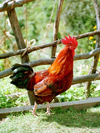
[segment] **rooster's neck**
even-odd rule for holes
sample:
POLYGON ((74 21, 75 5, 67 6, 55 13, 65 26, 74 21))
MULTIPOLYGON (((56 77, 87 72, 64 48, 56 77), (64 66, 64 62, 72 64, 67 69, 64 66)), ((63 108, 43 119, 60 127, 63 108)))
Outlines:
POLYGON ((49 68, 50 69, 48 69, 51 74, 57 74, 55 75, 60 74, 68 74, 66 73, 70 72, 71 69, 73 69, 73 54, 72 50, 68 47, 65 46, 63 49, 63 51, 62 49, 53 63, 49 68))

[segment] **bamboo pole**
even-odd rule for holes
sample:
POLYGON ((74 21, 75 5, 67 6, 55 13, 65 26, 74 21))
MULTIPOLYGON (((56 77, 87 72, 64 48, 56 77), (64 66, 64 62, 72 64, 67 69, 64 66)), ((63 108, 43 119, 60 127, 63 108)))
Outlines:
POLYGON ((98 48, 96 49, 91 51, 87 53, 76 55, 74 57, 74 61, 77 60, 88 59, 92 57, 100 54, 100 48, 98 48))
MULTIPOLYGON (((18 49, 26 48, 26 46, 21 32, 18 20, 16 14, 15 9, 14 9, 10 11, 8 11, 8 15, 11 25, 15 38, 17 43, 18 49)), ((29 62, 29 58, 27 52, 22 58, 22 63, 29 62)))
MULTIPOLYGON (((97 30, 100 31, 100 8, 99 4, 97 0, 93 0, 94 7, 96 14, 97 30)), ((94 56, 93 61, 91 65, 91 67, 89 73, 90 74, 96 73, 97 63, 98 65, 99 54, 98 54, 94 56)), ((90 96, 90 90, 91 82, 87 82, 85 86, 86 92, 86 98, 90 96)), ((100 35, 97 35, 96 42, 96 47, 94 48, 99 48, 100 46, 100 35)))
MULTIPOLYGON (((13 10, 8 11, 8 15, 11 25, 13 32, 14 33, 18 48, 19 49, 26 48, 26 46, 23 38, 22 33, 20 29, 19 23, 17 17, 15 10, 16 9, 11 9, 13 10)), ((29 61, 29 59, 27 51, 24 55, 24 56, 21 57, 22 63, 30 62, 29 61)), ((34 98, 31 93, 31 92, 28 91, 28 95, 30 103, 32 106, 34 103, 34 98)))
POLYGON ((81 39, 85 37, 97 35, 100 35, 100 30, 96 30, 98 31, 94 31, 82 34, 75 36, 73 36, 77 39, 81 39))
MULTIPOLYGON (((54 26, 54 30, 53 41, 57 40, 58 38, 58 32, 60 19, 61 12, 63 3, 64 0, 59 0, 57 12, 54 26)), ((51 58, 55 58, 56 48, 57 45, 53 45, 52 48, 52 52, 51 50, 52 54, 51 52, 51 58)))
POLYGON ((10 52, 3 54, 0 55, 0 59, 8 58, 9 57, 18 55, 22 54, 26 52, 30 53, 34 51, 42 49, 48 47, 52 46, 59 43, 60 45, 61 41, 57 40, 59 41, 56 41, 49 43, 37 46, 30 47, 22 49, 12 52, 10 52))
POLYGON ((14 8, 23 6, 23 4, 25 4, 29 2, 36 1, 34 0, 8 0, 4 1, 1 5, 0 3, 0 12, 7 11, 9 11, 13 9, 14 8))
MULTIPOLYGON (((59 0, 58 5, 58 7, 55 21, 54 28, 53 41, 56 41, 58 38, 58 32, 60 20, 61 13, 63 2, 65 0, 59 0)), ((51 58, 55 58, 56 51, 57 45, 53 45, 52 48, 51 54, 51 58)), ((55 102, 57 98, 57 101, 59 101, 57 97, 55 97, 54 100, 55 102)))
MULTIPOLYGON (((83 54, 79 54, 74 56, 74 60, 77 60, 88 59, 98 54, 100 54, 100 48, 96 48, 98 49, 95 49, 89 52, 83 54)), ((13 52, 10 52, 3 54, 0 55, 0 59, 4 59, 7 58, 18 55, 23 54, 24 51, 26 51, 26 47, 25 49, 18 50, 13 52)), ((27 49, 27 52, 30 53, 33 51, 35 51, 43 48, 41 47, 44 45, 39 45, 41 46, 37 46, 30 48, 27 49)), ((45 46, 46 46, 46 45, 45 44, 45 46)), ((45 48, 45 47, 44 46, 44 48, 45 48)), ((42 65, 42 64, 41 63, 41 65, 42 65)))

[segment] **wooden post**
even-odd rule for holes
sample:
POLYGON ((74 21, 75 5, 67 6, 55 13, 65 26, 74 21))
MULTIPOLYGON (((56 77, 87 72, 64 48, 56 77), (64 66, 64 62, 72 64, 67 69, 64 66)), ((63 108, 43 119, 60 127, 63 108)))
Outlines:
MULTIPOLYGON (((61 11, 63 3, 64 0, 59 0, 57 12, 54 26, 54 30, 53 41, 57 40, 58 38, 58 32, 60 19, 61 11)), ((53 48, 52 49, 51 58, 55 58, 56 49, 56 45, 55 45, 51 47, 53 48)))
MULTIPOLYGON (((100 8, 99 4, 97 0, 93 0, 94 6, 96 13, 96 18, 97 26, 97 30, 99 30, 100 32, 100 8)), ((98 65, 99 54, 95 56, 94 55, 93 61, 91 65, 91 67, 89 73, 90 74, 96 73, 97 63, 98 65)), ((90 95, 90 90, 91 82, 87 82, 85 87, 86 91, 86 97, 87 99, 90 95)), ((96 42, 96 47, 94 48, 99 48, 100 46, 100 35, 97 35, 96 42)))
MULTIPOLYGON (((26 48, 26 47, 22 34, 19 24, 16 13, 14 7, 12 10, 8 11, 8 15, 11 25, 13 32, 14 33, 18 48, 19 49, 21 49, 26 48)), ((21 57, 22 61, 22 63, 30 62, 29 61, 29 59, 27 51, 24 55, 24 56, 21 57)), ((31 105, 35 104, 34 103, 34 98, 32 97, 31 92, 28 91, 29 100, 31 105)))

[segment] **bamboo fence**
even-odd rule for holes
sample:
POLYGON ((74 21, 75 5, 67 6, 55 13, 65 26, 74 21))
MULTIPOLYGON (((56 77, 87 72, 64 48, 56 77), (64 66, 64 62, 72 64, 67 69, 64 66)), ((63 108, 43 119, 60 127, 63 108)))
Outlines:
MULTIPOLYGON (((46 44, 42 44, 38 46, 28 47, 26 47, 26 45, 24 41, 22 33, 20 29, 19 23, 17 17, 15 9, 16 7, 20 7, 29 2, 36 1, 34 0, 5 0, 0 6, 0 12, 2 12, 7 11, 10 22, 14 35, 16 41, 18 46, 18 50, 11 52, 7 52, 3 54, 0 55, 0 59, 5 59, 14 56, 21 55, 21 58, 22 64, 27 64, 31 66, 32 67, 40 65, 43 65, 52 64, 55 59, 55 56, 57 45, 61 43, 61 40, 58 40, 57 36, 58 34, 59 28, 60 18, 63 2, 65 0, 59 0, 58 5, 57 11, 54 24, 53 42, 48 43, 46 44), (34 51, 36 51, 47 47, 52 47, 51 54, 51 59, 41 59, 30 62, 28 54, 34 51)), ((100 52, 100 8, 97 0, 92 0, 94 5, 94 8, 96 13, 97 31, 90 32, 75 36, 74 36, 77 40, 83 38, 91 36, 97 36, 95 50, 91 51, 87 53, 76 55, 74 57, 74 61, 77 60, 88 59, 92 57, 93 57, 93 61, 91 67, 92 68, 89 73, 88 75, 85 75, 73 78, 73 80, 72 84, 76 84, 84 82, 86 82, 86 91, 87 89, 86 97, 89 97, 91 81, 96 80, 100 80, 100 75, 99 71, 97 74, 96 70, 99 56, 100 52)), ((12 72, 11 68, 0 72, 0 78, 3 78, 12 74, 12 72)), ((34 104, 34 100, 32 96, 28 90, 29 101, 30 99, 30 104, 32 105, 34 104)))

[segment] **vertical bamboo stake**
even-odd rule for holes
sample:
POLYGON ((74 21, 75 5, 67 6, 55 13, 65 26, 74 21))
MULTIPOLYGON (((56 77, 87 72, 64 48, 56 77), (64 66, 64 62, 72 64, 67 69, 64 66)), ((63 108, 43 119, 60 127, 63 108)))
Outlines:
MULTIPOLYGON (((8 11, 8 14, 9 18, 13 31, 13 32, 15 36, 16 41, 18 46, 18 49, 22 49, 26 47, 22 34, 19 24, 15 10, 15 9, 10 10, 12 11, 8 11)), ((22 61, 22 63, 30 62, 29 61, 29 59, 27 51, 24 55, 24 56, 21 57, 22 61)), ((34 103, 34 98, 31 93, 32 92, 28 91, 29 100, 31 105, 35 104, 34 103)))
MULTIPOLYGON (((63 3, 64 0, 59 0, 57 12, 54 26, 54 30, 53 41, 57 40, 58 38, 58 32, 60 19, 61 12, 63 3)), ((56 49, 56 45, 55 45, 51 47, 53 48, 52 49, 51 58, 55 58, 56 49)))
POLYGON ((26 38, 26 42, 25 42, 27 46, 27 26, 28 28, 27 23, 27 6, 24 7, 25 19, 25 32, 26 38))
MULTIPOLYGON (((61 12, 63 3, 64 0, 59 0, 58 5, 58 7, 55 21, 54 28, 53 41, 57 40, 58 38, 58 32, 60 19, 61 12)), ((51 58, 55 58, 56 50, 56 45, 55 45, 51 47, 53 48, 52 49, 51 58)), ((54 99, 54 102, 59 102, 58 98, 56 96, 54 99)))
MULTIPOLYGON (((13 34, 14 33, 18 48, 18 49, 22 49, 27 47, 26 46, 21 32, 19 24, 15 10, 15 9, 10 10, 12 11, 8 11, 8 13, 9 19, 13 30, 13 34)), ((22 58, 22 63, 29 62, 29 58, 27 52, 22 58)))
MULTIPOLYGON (((6 32, 6 12, 4 12, 4 51, 6 49, 6 35, 5 35, 5 32, 6 32)), ((6 64, 7 64, 7 59, 4 59, 4 68, 6 68, 6 64)), ((8 59, 9 59, 9 58, 8 59)))
MULTIPOLYGON (((93 0, 94 6, 96 13, 96 20, 97 26, 97 30, 100 30, 100 7, 97 0, 93 0)), ((89 74, 92 74, 96 72, 97 65, 98 63, 99 55, 95 55, 97 56, 94 56, 93 61, 91 65, 91 70, 90 68, 89 74)), ((86 91, 86 98, 88 98, 90 94, 90 90, 91 82, 87 82, 85 87, 86 91)), ((100 35, 97 35, 96 42, 96 47, 94 48, 99 48, 100 46, 100 35)))

